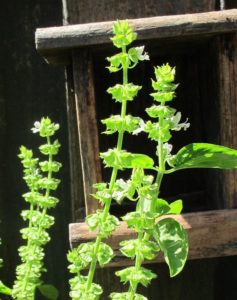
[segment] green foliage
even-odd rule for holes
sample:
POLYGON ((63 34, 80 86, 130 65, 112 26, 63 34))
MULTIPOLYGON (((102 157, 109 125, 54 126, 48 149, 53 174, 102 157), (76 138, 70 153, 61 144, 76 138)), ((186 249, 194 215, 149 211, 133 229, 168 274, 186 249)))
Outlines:
POLYGON ((153 234, 154 238, 155 238, 164 254, 165 260, 169 267, 171 277, 175 276, 181 272, 185 264, 187 258, 188 252, 188 239, 187 234, 182 225, 173 219, 169 218, 159 221, 157 224, 153 234))
POLYGON ((112 149, 110 149, 106 152, 100 153, 100 155, 103 160, 106 167, 110 167, 122 170, 125 169, 144 168, 149 169, 153 168, 154 163, 153 159, 148 156, 144 154, 137 154, 128 152, 124 150, 112 149))
POLYGON ((80 276, 75 277, 73 278, 69 281, 71 290, 69 294, 71 298, 71 299, 76 300, 89 300, 87 299, 93 300, 97 300, 102 293, 103 291, 100 285, 93 283, 92 282, 88 289, 87 285, 87 281, 88 277, 80 275, 80 276))
POLYGON ((102 120, 102 123, 106 125, 106 131, 103 133, 108 134, 112 134, 116 132, 116 131, 123 132, 133 133, 134 131, 138 129, 141 121, 142 120, 138 117, 134 117, 130 115, 128 115, 123 118, 122 117, 118 115, 114 115, 107 119, 102 120))
MULTIPOLYGON (((69 295, 73 299, 98 299, 102 291, 93 281, 96 266, 98 262, 102 266, 106 265, 114 256, 112 249, 101 240, 109 237, 119 224, 118 219, 109 213, 110 206, 113 198, 120 203, 128 196, 132 200, 136 190, 134 186, 135 179, 126 181, 117 178, 118 170, 142 168, 153 168, 155 162, 148 155, 138 153, 134 154, 123 150, 123 138, 125 133, 138 133, 143 124, 141 118, 126 114, 127 103, 134 100, 142 86, 128 82, 128 70, 136 66, 139 61, 143 61, 148 59, 148 55, 144 52, 144 47, 127 48, 136 38, 136 34, 129 25, 127 21, 123 22, 118 21, 113 27, 114 35, 111 42, 122 51, 108 58, 109 65, 108 68, 110 72, 117 72, 121 70, 123 74, 123 81, 106 90, 116 102, 120 103, 121 107, 120 115, 115 115, 101 121, 106 127, 105 134, 118 134, 117 143, 116 147, 100 154, 106 167, 112 168, 111 178, 109 183, 99 183, 94 185, 95 191, 92 196, 104 206, 102 210, 98 210, 93 214, 87 216, 86 222, 90 230, 99 232, 94 244, 87 244, 94 249, 87 249, 88 260, 83 256, 81 246, 76 249, 69 252, 68 259, 70 263, 70 271, 76 274, 70 281, 71 290, 69 295), (88 267, 89 263, 89 270, 87 276, 82 276, 81 271, 88 267), (122 190, 126 185, 126 193, 122 190)), ((88 247, 83 244, 83 248, 88 247)))
POLYGON ((38 289, 40 292, 42 296, 44 296, 45 299, 52 300, 57 300, 59 296, 59 292, 58 291, 54 286, 46 284, 44 284, 40 286, 39 285, 38 289))
POLYGON ((137 35, 136 34, 130 26, 129 27, 128 21, 118 21, 118 22, 114 24, 113 29, 114 35, 111 39, 114 45, 118 48, 122 48, 129 45, 135 40, 137 35))
POLYGON ((19 156, 24 169, 24 179, 28 187, 29 191, 22 196, 29 205, 29 209, 22 211, 21 216, 28 226, 20 230, 23 239, 27 242, 20 247, 18 251, 22 263, 16 267, 16 278, 11 293, 12 298, 22 300, 34 300, 36 288, 40 290, 42 295, 46 296, 47 299, 57 299, 58 295, 56 289, 48 285, 42 285, 41 274, 46 271, 43 263, 44 255, 44 247, 50 239, 49 235, 47 231, 54 223, 54 217, 47 214, 48 209, 56 206, 58 199, 50 195, 52 191, 56 190, 60 181, 52 176, 58 172, 61 167, 60 163, 53 160, 53 156, 57 154, 60 146, 57 140, 51 141, 52 137, 59 128, 59 125, 51 122, 50 118, 42 118, 40 122, 35 122, 34 127, 32 131, 39 134, 39 136, 46 139, 46 144, 41 145, 39 149, 42 154, 47 157, 44 161, 34 157, 32 150, 28 149, 24 146, 21 146, 19 156))
POLYGON ((142 295, 136 293, 133 295, 132 293, 128 292, 124 293, 112 293, 110 294, 110 298, 113 300, 130 300, 132 296, 132 299, 137 300, 147 300, 147 298, 142 295))
POLYGON ((122 84, 117 84, 113 87, 110 87, 107 91, 108 93, 112 95, 112 99, 114 99, 118 102, 129 101, 133 101, 134 97, 137 96, 138 91, 141 89, 141 86, 138 86, 131 83, 127 83, 127 84, 120 85, 122 84))
POLYGON ((113 257, 114 256, 113 251, 111 247, 104 243, 100 243, 99 249, 97 254, 98 260, 98 261, 101 267, 102 266, 108 264, 113 257))
POLYGON ((130 240, 122 241, 120 244, 121 247, 120 250, 124 255, 133 259, 134 259, 136 255, 138 255, 143 259, 151 260, 155 258, 157 254, 157 253, 160 249, 160 248, 155 242, 151 241, 141 240, 141 241, 137 239, 132 239, 134 240, 130 240))
POLYGON ((150 282, 150 281, 158 276, 148 269, 141 267, 138 269, 135 267, 129 267, 122 270, 116 272, 116 274, 119 278, 120 277, 121 282, 126 283, 128 283, 128 281, 133 289, 135 287, 137 283, 139 283, 146 287, 150 282))
POLYGON ((3 294, 7 295, 11 295, 12 291, 12 290, 5 285, 1 280, 0 283, 0 293, 3 294))
POLYGON ((218 145, 203 143, 194 143, 186 146, 180 149, 177 154, 170 159, 169 163, 173 168, 177 170, 191 168, 215 168, 228 169, 237 168, 237 150, 222 146, 218 145))
POLYGON ((96 229, 100 229, 100 235, 105 238, 111 235, 112 232, 117 228, 119 224, 119 220, 114 216, 109 214, 107 215, 106 222, 103 221, 103 211, 101 210, 97 210, 96 213, 88 215, 86 218, 86 223, 92 232, 93 231, 96 229))
MULTIPOLYGON (((70 295, 72 299, 99 299, 103 289, 93 282, 95 270, 98 263, 103 266, 109 263, 114 255, 113 250, 102 241, 110 236, 119 225, 119 220, 109 213, 110 207, 113 200, 120 204, 125 200, 135 202, 136 209, 121 217, 126 222, 127 226, 136 232, 137 238, 127 240, 120 242, 120 250, 123 255, 134 261, 134 265, 116 272, 122 283, 129 285, 127 292, 117 293, 111 293, 110 298, 116 300, 148 300, 136 292, 139 285, 147 286, 157 275, 142 266, 144 260, 153 260, 161 251, 170 270, 170 276, 174 277, 182 271, 188 256, 188 239, 186 231, 172 216, 181 214, 183 207, 181 198, 170 203, 160 197, 161 184, 164 176, 175 171, 188 168, 235 168, 237 164, 237 151, 226 147, 209 144, 191 144, 180 149, 176 155, 172 155, 172 147, 170 141, 174 132, 188 129, 190 125, 187 120, 183 121, 180 113, 170 105, 176 96, 176 90, 178 86, 175 82, 175 68, 171 67, 168 63, 154 68, 154 78, 151 83, 154 91, 150 94, 155 103, 145 110, 150 119, 144 120, 138 116, 133 116, 127 113, 127 104, 135 99, 142 87, 128 81, 128 71, 133 68, 141 61, 150 59, 143 47, 129 47, 136 38, 136 34, 129 25, 128 21, 117 21, 113 28, 114 35, 111 39, 114 45, 122 51, 108 58, 109 66, 107 67, 110 72, 122 72, 122 83, 118 83, 106 90, 112 98, 121 105, 120 115, 113 115, 101 121, 105 128, 103 133, 108 135, 117 134, 117 146, 99 154, 105 166, 112 169, 111 177, 108 183, 104 182, 94 184, 95 192, 91 195, 102 204, 101 209, 86 217, 86 223, 89 229, 98 233, 95 242, 84 243, 69 252, 68 257, 70 263, 69 270, 76 275, 70 281, 71 290, 70 295), (125 134, 135 135, 141 132, 145 133, 148 139, 154 141, 156 160, 143 153, 133 153, 123 149, 123 139, 125 134), (117 176, 125 170, 132 174, 126 180, 117 176), (85 269, 89 268, 88 274, 85 269)), ((45 165, 41 167, 51 170, 56 170, 58 165, 45 165)))

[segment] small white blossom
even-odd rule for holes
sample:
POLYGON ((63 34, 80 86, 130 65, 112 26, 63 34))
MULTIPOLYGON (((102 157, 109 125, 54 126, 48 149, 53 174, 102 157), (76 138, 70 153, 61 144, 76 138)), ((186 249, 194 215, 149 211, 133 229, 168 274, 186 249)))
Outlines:
POLYGON ((170 118, 170 121, 172 125, 171 129, 175 131, 180 131, 182 129, 185 131, 186 130, 190 127, 190 123, 186 122, 189 120, 187 118, 186 121, 182 123, 179 123, 181 119, 181 113, 179 112, 178 111, 175 115, 170 118))
POLYGON ((146 125, 144 121, 141 119, 140 119, 138 128, 135 130, 134 130, 132 134, 135 135, 139 134, 139 133, 144 131, 146 125))

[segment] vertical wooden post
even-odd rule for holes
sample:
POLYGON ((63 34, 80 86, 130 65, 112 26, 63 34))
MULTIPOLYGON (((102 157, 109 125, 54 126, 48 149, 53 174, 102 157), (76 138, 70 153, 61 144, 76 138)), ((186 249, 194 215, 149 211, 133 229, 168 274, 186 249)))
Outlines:
MULTIPOLYGON (((218 57, 219 73, 219 92, 220 114, 220 144, 231 147, 237 149, 237 34, 229 34, 227 35, 220 36, 219 41, 218 57)), ((232 208, 237 207, 237 171, 232 170, 230 171, 225 171, 223 177, 223 191, 224 207, 228 208, 232 208)))
POLYGON ((101 171, 99 155, 99 147, 97 123, 96 112, 95 94, 94 89, 92 57, 88 49, 73 50, 73 68, 74 84, 76 104, 77 121, 77 125, 79 136, 80 153, 82 169, 83 183, 86 210, 86 214, 93 212, 99 207, 99 203, 93 199, 90 195, 92 192, 92 184, 101 181, 101 171))
POLYGON ((78 116, 76 110, 76 102, 75 97, 73 77, 73 71, 71 65, 66 68, 66 89, 67 109, 68 131, 69 137, 69 141, 70 157, 69 155, 70 163, 70 176, 71 180, 70 184, 71 196, 71 214, 73 222, 75 222, 84 219, 85 213, 85 204, 83 184, 83 179, 81 175, 82 171, 81 161, 80 157, 80 153, 79 136, 77 126, 74 125, 78 123, 78 116))

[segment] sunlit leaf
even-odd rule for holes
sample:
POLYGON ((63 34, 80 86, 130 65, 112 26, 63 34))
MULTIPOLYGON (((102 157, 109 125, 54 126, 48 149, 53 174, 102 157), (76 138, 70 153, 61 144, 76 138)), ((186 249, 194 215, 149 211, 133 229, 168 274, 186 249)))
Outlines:
POLYGON ((154 163, 153 159, 148 156, 144 154, 141 154, 131 153, 124 150, 120 151, 116 149, 110 149, 106 152, 104 152, 99 155, 104 159, 105 166, 108 167, 113 167, 123 170, 121 169, 130 168, 146 168, 148 169, 153 167, 154 163))
POLYGON ((3 294, 7 295, 11 295, 11 289, 9 288, 4 284, 2 283, 4 282, 0 281, 0 293, 3 294))
POLYGON ((170 164, 173 168, 177 170, 191 168, 217 168, 226 169, 237 168, 237 150, 232 149, 227 147, 213 144, 203 143, 194 143, 186 146, 180 149, 176 155, 171 159, 170 164))
POLYGON ((178 199, 180 200, 177 200, 169 204, 170 209, 169 214, 179 214, 181 213, 183 208, 183 204, 182 200, 178 199))
POLYGON ((99 249, 97 255, 99 264, 101 265, 99 266, 102 266, 109 263, 110 261, 113 257, 114 256, 113 251, 111 247, 104 243, 100 243, 99 249))
POLYGON ((175 220, 171 218, 167 218, 158 222, 156 226, 156 231, 154 231, 154 238, 158 243, 162 251, 163 251, 165 260, 169 267, 171 277, 175 276, 181 272, 185 264, 187 258, 188 252, 188 239, 187 234, 182 225, 175 220))

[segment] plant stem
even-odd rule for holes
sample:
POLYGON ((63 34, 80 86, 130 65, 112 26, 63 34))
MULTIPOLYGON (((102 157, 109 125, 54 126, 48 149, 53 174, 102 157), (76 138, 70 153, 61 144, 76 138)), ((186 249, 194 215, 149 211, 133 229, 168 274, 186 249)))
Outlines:
MULTIPOLYGON (((28 278, 31 273, 31 271, 33 263, 32 261, 28 261, 27 269, 23 280, 24 281, 23 292, 26 292, 28 282, 28 278)), ((48 187, 45 192, 45 198, 48 198, 50 194, 50 190, 48 187)), ((42 211, 42 219, 44 219, 47 212, 47 210, 45 207, 42 211)), ((52 154, 49 154, 48 160, 49 162, 49 164, 51 164, 53 160, 52 154)), ((42 231, 41 222, 38 225, 38 229, 39 235, 42 231)), ((52 172, 50 169, 48 172, 48 179, 51 179, 52 177, 52 172)), ((34 244, 31 246, 34 246, 33 251, 34 252, 36 251, 37 247, 39 247, 40 246, 34 244)), ((49 145, 51 144, 50 137, 47 137, 47 144, 49 145)), ((27 246, 29 246, 33 243, 29 240, 28 239, 27 246)), ((30 228, 34 227, 31 221, 30 220, 29 226, 30 228)), ((34 208, 32 204, 30 208, 31 212, 32 212, 34 208)), ((34 300, 34 294, 32 297, 32 300, 34 300)))
MULTIPOLYGON (((91 262, 88 274, 86 287, 86 291, 87 293, 90 289, 91 285, 93 281, 95 271, 97 263, 97 255, 99 250, 100 244, 102 241, 102 237, 99 232, 96 239, 95 243, 94 252, 93 258, 91 262)), ((112 193, 117 177, 118 169, 114 167, 112 171, 111 177, 109 185, 109 192, 112 193)), ((105 223, 109 212, 112 200, 112 196, 106 203, 103 210, 102 219, 102 224, 105 223)), ((118 134, 117 144, 116 148, 117 150, 121 150, 123 145, 123 141, 124 133, 125 132, 121 131, 118 134)), ((126 98, 122 101, 121 112, 120 114, 123 119, 126 116, 127 102, 126 98)), ((123 67, 123 85, 127 84, 128 80, 128 69, 123 67)), ((122 50, 123 53, 126 53, 126 47, 123 47, 122 50)))
MULTIPOLYGON (((157 176, 155 182, 157 185, 157 191, 158 191, 157 196, 158 198, 160 191, 160 189, 162 181, 165 171, 165 161, 163 148, 164 144, 162 139, 161 137, 161 133, 163 122, 163 117, 159 117, 159 131, 158 150, 158 156, 159 168, 157 174, 157 176)), ((143 260, 139 252, 136 254, 135 264, 136 272, 140 268, 143 262, 143 260)), ((139 232, 138 235, 138 240, 140 241, 144 240, 148 241, 150 239, 150 235, 146 232, 139 232)), ((131 283, 130 286, 129 290, 130 294, 130 299, 128 300, 134 300, 138 284, 137 282, 132 289, 131 283)))
MULTIPOLYGON (((135 268, 137 272, 140 268, 142 264, 143 260, 139 252, 138 252, 136 256, 135 267, 135 268)), ((130 294, 130 299, 128 300, 132 300, 134 299, 137 288, 138 283, 135 283, 133 288, 130 284, 130 290, 129 288, 130 294)), ((141 242, 144 238, 144 232, 139 232, 138 235, 138 241, 141 242)))

